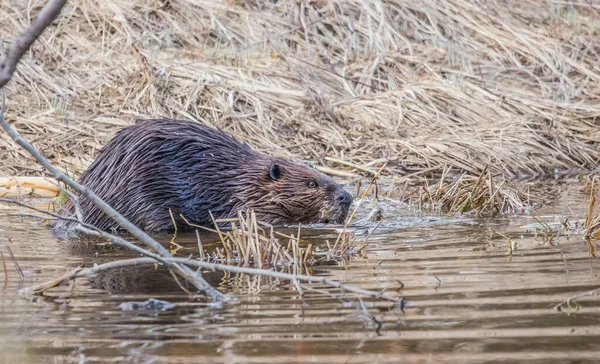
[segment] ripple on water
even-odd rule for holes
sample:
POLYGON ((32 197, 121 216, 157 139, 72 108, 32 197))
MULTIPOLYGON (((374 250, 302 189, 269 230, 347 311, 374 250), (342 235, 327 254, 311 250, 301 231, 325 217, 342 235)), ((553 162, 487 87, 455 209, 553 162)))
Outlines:
MULTIPOLYGON (((399 290, 412 305, 404 314, 387 310, 388 304, 365 299, 364 303, 382 325, 378 335, 373 321, 362 316, 354 303, 343 302, 317 291, 305 291, 306 308, 294 286, 273 278, 240 276, 211 273, 206 276, 213 285, 237 298, 239 303, 224 306, 191 301, 181 291, 168 273, 146 268, 138 268, 109 273, 49 292, 47 296, 28 299, 17 292, 19 288, 45 281, 80 265, 133 256, 129 253, 92 244, 85 246, 58 240, 34 221, 13 216, 16 210, 0 210, 0 244, 9 244, 26 277, 21 283, 15 268, 7 259, 8 280, 0 279, 0 356, 7 362, 76 362, 84 358, 90 362, 139 361, 143 362, 264 363, 322 362, 337 363, 420 361, 482 362, 517 361, 540 362, 595 361, 600 353, 600 301, 596 296, 582 300, 583 308, 570 316, 553 310, 554 305, 570 296, 599 287, 597 258, 591 257, 588 244, 579 236, 561 237, 559 246, 543 243, 523 227, 535 221, 526 217, 483 219, 467 217, 420 216, 397 211, 396 217, 386 219, 370 239, 366 254, 342 265, 322 265, 314 268, 313 273, 371 289, 399 290), (176 303, 176 308, 162 312, 121 310, 120 303, 154 298, 176 303), (507 236, 519 241, 519 248, 509 257, 507 236)), ((567 207, 577 219, 585 216, 585 199, 573 191, 569 201, 545 208, 544 215, 558 215, 567 207)), ((301 230, 306 242, 323 245, 336 237, 336 231, 327 228, 307 229, 301 230)), ((176 240, 186 248, 178 254, 185 257, 196 248, 195 235, 181 235, 176 240)), ((351 227, 363 239, 372 225, 351 227)))

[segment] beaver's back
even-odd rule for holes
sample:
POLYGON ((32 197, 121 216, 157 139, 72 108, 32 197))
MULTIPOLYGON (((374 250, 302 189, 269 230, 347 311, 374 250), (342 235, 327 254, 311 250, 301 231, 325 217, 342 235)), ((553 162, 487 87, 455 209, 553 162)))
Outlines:
MULTIPOLYGON (((115 136, 106 146, 101 149, 96 159, 80 177, 80 182, 91 190, 136 225, 148 231, 164 230, 173 228, 170 208, 179 226, 183 222, 179 215, 183 213, 189 219, 194 219, 193 212, 195 206, 189 206, 191 201, 198 201, 189 195, 198 188, 196 178, 190 178, 195 174, 202 173, 207 184, 213 184, 237 176, 236 171, 245 160, 258 157, 256 153, 248 146, 221 131, 194 122, 156 119, 144 121, 121 130, 115 136), (213 182, 211 176, 215 177, 213 182)), ((88 199, 80 198, 81 209, 84 213, 84 221, 102 229, 117 228, 116 223, 102 212, 88 199)), ((231 196, 223 189, 206 199, 204 207, 212 207, 218 212, 220 206, 226 205, 226 200, 231 196)), ((69 200, 62 211, 73 213, 75 208, 69 200)), ((201 224, 209 221, 196 221, 201 224)))

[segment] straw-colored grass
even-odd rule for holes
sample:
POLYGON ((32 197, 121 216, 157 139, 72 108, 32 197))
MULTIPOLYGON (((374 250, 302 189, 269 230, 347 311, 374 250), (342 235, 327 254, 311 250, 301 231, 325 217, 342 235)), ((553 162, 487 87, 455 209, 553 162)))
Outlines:
MULTIPOLYGON (((193 119, 219 127, 264 151, 283 156, 307 159, 333 167, 325 156, 340 159, 368 169, 372 160, 388 160, 387 175, 447 165, 477 175, 489 164, 506 175, 531 174, 574 167, 595 168, 599 159, 600 73, 599 49, 600 6, 581 0, 569 2, 538 0, 525 2, 444 0, 346 1, 327 0, 307 1, 169 0, 89 0, 68 2, 58 22, 47 30, 23 60, 7 89, 8 119, 47 156, 64 167, 79 173, 114 133, 137 118, 166 117, 193 119)), ((3 49, 25 28, 45 1, 5 1, 0 4, 0 27, 3 49)), ((39 174, 41 169, 4 134, 0 136, 0 171, 5 175, 39 174)))
POLYGON ((440 179, 431 185, 426 179, 422 185, 411 189, 410 193, 405 193, 405 188, 397 189, 402 191, 400 198, 411 206, 422 211, 431 211, 440 213, 459 214, 474 213, 480 216, 497 216, 503 214, 522 214, 530 211, 533 207, 530 203, 527 195, 502 177, 494 176, 487 168, 478 176, 472 176, 464 173, 456 178, 449 177, 450 169, 445 169, 440 179))
POLYGON ((588 174, 582 175, 582 186, 580 190, 587 195, 591 196, 597 192, 598 188, 598 184, 600 184, 600 176, 596 173, 591 173, 593 174, 588 174))
POLYGON ((202 230, 208 230, 216 233, 221 244, 213 252, 207 252, 198 234, 198 245, 201 259, 207 262, 265 269, 293 269, 297 274, 301 273, 308 267, 322 261, 333 261, 340 262, 357 255, 367 246, 367 237, 363 242, 359 242, 353 233, 344 231, 340 232, 338 240, 333 247, 327 241, 328 247, 315 247, 310 244, 301 248, 301 228, 299 227, 296 234, 284 234, 275 230, 272 225, 257 220, 255 213, 251 211, 239 211, 237 218, 214 220, 214 228, 201 227, 188 222, 190 225, 202 230), (226 226, 231 228, 226 230, 219 227, 226 226))
POLYGON ((586 238, 591 238, 595 239, 600 240, 600 190, 596 189, 596 191, 590 198, 590 204, 588 209, 588 213, 585 222, 586 233, 586 238))

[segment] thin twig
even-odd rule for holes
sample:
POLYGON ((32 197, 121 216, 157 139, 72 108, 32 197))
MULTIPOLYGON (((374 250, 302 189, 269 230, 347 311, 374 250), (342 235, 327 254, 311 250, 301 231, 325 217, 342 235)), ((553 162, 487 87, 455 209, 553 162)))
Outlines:
MULTIPOLYGON (((558 311, 562 311, 565 308, 570 308, 574 305, 571 303, 578 299, 589 296, 593 296, 599 293, 600 293, 600 288, 598 288, 593 290, 581 293, 578 294, 571 297, 566 300, 561 302, 554 307, 554 309, 558 311)), ((576 305, 578 311, 580 305, 576 305)))
POLYGON ((383 221, 384 220, 380 220, 372 230, 371 228, 371 230, 365 238, 363 242, 363 244, 360 250, 364 249, 368 244, 367 243, 368 240, 375 231, 381 224, 383 221))
POLYGON ((435 287, 435 291, 437 291, 440 286, 442 286, 443 283, 442 282, 435 274, 432 274, 432 275, 438 282, 437 286, 435 287))
POLYGON ((178 276, 174 273, 173 269, 169 269, 169 271, 171 275, 180 288, 190 296, 190 297, 193 296, 192 292, 191 292, 182 285, 182 284, 177 277, 178 276))
POLYGON ((2 261, 3 268, 4 274, 4 289, 6 289, 8 282, 8 272, 7 268, 6 263, 3 252, 0 249, 0 257, 2 261))
POLYGON ((199 232, 196 228, 195 230, 195 233, 197 238, 197 242, 199 251, 199 255, 201 260, 206 260, 203 247, 200 236, 199 232))
MULTIPOLYGON (((5 245, 5 247, 20 277, 19 283, 23 282, 25 278, 25 276, 13 253, 11 248, 9 245, 5 245)), ((9 236, 8 241, 12 244, 13 244, 12 240, 9 236)))
POLYGON ((369 183, 367 187, 363 193, 360 199, 350 216, 347 218, 342 230, 338 235, 333 249, 334 251, 342 235, 346 230, 348 226, 354 217, 358 209, 364 200, 370 188, 378 177, 382 172, 386 166, 386 164, 384 164, 372 178, 369 183))
POLYGON ((307 302, 306 302, 302 288, 297 279, 292 280, 299 294, 302 301, 304 307, 308 306, 307 302))

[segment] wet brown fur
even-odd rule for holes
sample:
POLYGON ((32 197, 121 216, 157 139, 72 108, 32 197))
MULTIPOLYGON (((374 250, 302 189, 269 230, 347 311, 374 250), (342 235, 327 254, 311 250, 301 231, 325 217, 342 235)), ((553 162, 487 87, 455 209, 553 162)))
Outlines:
MULTIPOLYGON (((81 176, 80 181, 131 221, 147 231, 154 232, 173 229, 170 208, 179 229, 189 227, 179 215, 183 214, 188 221, 205 226, 213 225, 208 210, 218 219, 237 216, 237 210, 253 209, 259 220, 273 224, 330 222, 339 223, 344 221, 353 198, 330 177, 310 167, 284 159, 272 157, 255 151, 225 133, 195 122, 178 120, 147 120, 121 130, 100 152, 97 158, 81 176)), ((80 206, 84 216, 84 221, 103 229, 118 229, 117 225, 86 198, 80 196, 80 206)), ((74 207, 70 201, 64 206, 63 211, 73 213, 74 207)), ((58 223, 54 227, 63 227, 67 223, 58 223)))

